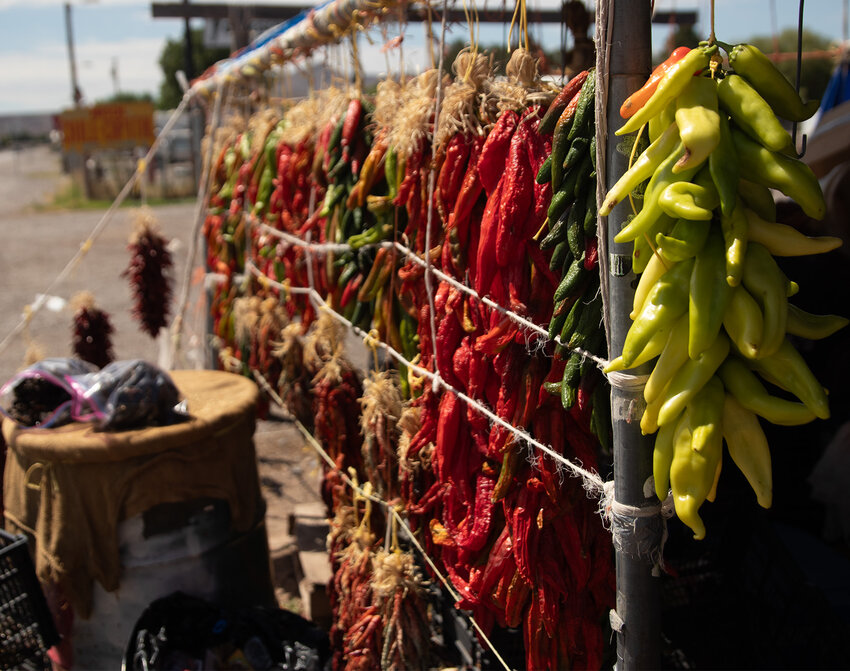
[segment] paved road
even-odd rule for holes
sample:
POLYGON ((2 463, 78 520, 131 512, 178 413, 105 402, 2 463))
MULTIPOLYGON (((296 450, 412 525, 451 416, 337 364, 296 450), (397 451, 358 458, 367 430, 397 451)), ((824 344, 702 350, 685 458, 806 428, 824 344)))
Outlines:
MULTIPOLYGON (((0 343, 18 325, 27 306, 48 289, 106 214, 105 210, 87 211, 48 211, 38 206, 48 202, 68 181, 62 173, 59 154, 46 147, 0 153, 0 195, 5 205, 0 212, 0 343)), ((154 362, 159 362, 160 344, 141 332, 131 314, 132 299, 128 283, 120 276, 130 260, 126 247, 139 206, 137 201, 133 207, 117 210, 85 256, 64 282, 49 293, 67 301, 81 290, 91 290, 99 307, 109 313, 114 329, 113 344, 116 359, 142 358, 154 362)), ((42 349, 44 356, 71 356, 72 311, 66 306, 57 310, 45 307, 35 314, 27 331, 13 338, 0 352, 0 379, 5 381, 22 365, 29 344, 34 343, 42 349)), ((164 235, 171 241, 174 264, 174 288, 180 292, 194 218, 194 204, 179 204, 152 208, 164 235)))

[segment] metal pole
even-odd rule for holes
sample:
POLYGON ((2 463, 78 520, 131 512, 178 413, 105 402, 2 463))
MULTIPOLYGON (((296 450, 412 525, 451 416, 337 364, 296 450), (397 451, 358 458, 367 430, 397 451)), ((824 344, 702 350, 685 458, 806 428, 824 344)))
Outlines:
MULTIPOLYGON (((652 550, 659 548, 663 524, 657 499, 646 484, 652 473, 653 438, 641 435, 639 423, 644 408, 643 381, 648 370, 636 369, 610 378, 613 439, 614 475, 613 533, 617 581, 616 610, 611 616, 612 626, 617 633, 617 670, 654 669, 660 667, 660 580, 653 575, 655 560, 652 550)), ((619 115, 619 107, 623 100, 644 83, 651 69, 651 19, 650 2, 597 2, 597 71, 607 82, 607 96, 602 96, 597 108, 600 148, 600 157, 604 156, 604 174, 600 174, 601 185, 607 191, 628 168, 628 153, 617 149, 624 139, 613 134, 623 122, 619 115)), ((607 219, 606 258, 607 271, 604 283, 607 287, 606 324, 611 358, 620 353, 629 325, 636 277, 632 269, 632 244, 615 244, 612 238, 624 225, 629 209, 624 205, 615 209, 607 219)))

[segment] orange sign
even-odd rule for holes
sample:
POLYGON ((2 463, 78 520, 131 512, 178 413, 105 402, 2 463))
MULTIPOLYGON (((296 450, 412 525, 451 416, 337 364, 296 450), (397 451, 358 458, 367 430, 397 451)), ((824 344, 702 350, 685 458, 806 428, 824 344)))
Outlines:
POLYGON ((110 149, 133 148, 139 146, 149 147, 154 142, 154 129, 153 120, 154 108, 152 104, 141 102, 100 104, 92 107, 67 110, 60 115, 60 129, 63 134, 63 150, 72 152, 99 149, 110 149))

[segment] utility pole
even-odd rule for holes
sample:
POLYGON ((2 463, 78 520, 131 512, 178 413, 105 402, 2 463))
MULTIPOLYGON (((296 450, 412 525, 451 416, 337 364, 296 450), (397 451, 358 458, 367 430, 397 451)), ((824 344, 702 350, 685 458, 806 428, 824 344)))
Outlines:
POLYGON ((79 107, 82 100, 82 93, 78 85, 77 70, 74 49, 71 4, 67 0, 64 5, 67 44, 70 67, 70 71, 72 92, 72 100, 75 107, 79 107))
POLYGON ((118 56, 112 58, 111 71, 111 75, 113 82, 114 92, 116 95, 120 93, 119 72, 118 56))
POLYGON ((189 0, 183 0, 183 5, 185 9, 184 24, 184 71, 187 78, 190 82, 195 76, 193 64, 193 52, 190 22, 189 0))

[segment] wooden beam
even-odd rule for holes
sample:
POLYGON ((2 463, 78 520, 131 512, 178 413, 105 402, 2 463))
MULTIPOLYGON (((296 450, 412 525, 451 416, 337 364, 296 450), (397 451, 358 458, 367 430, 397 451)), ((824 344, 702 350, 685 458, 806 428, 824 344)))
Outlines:
POLYGON ((652 23, 657 24, 667 24, 691 26, 697 23, 697 11, 658 11, 653 14, 652 19, 652 23))
MULTIPOLYGON (((198 18, 221 19, 229 18, 231 5, 210 3, 152 2, 152 18, 198 18)), ((314 5, 278 5, 236 4, 247 17, 258 19, 267 19, 283 21, 297 16, 300 12, 314 9, 314 5)), ((498 8, 478 9, 478 19, 482 22, 507 23, 511 21, 514 11, 498 8)), ((528 21, 535 23, 562 23, 562 9, 528 10, 528 21)), ((415 5, 408 7, 407 22, 424 22, 427 18, 427 11, 423 8, 415 5)), ((467 17, 462 9, 448 9, 446 16, 448 23, 466 23, 467 17)), ((432 11, 431 16, 433 22, 439 22, 441 18, 440 12, 432 11)))
POLYGON ((153 2, 151 5, 153 18, 194 18, 227 19, 231 16, 232 10, 236 8, 247 16, 258 19, 267 19, 283 21, 294 17, 304 10, 310 10, 310 6, 263 5, 199 3, 193 2, 188 3, 176 2, 153 2))

